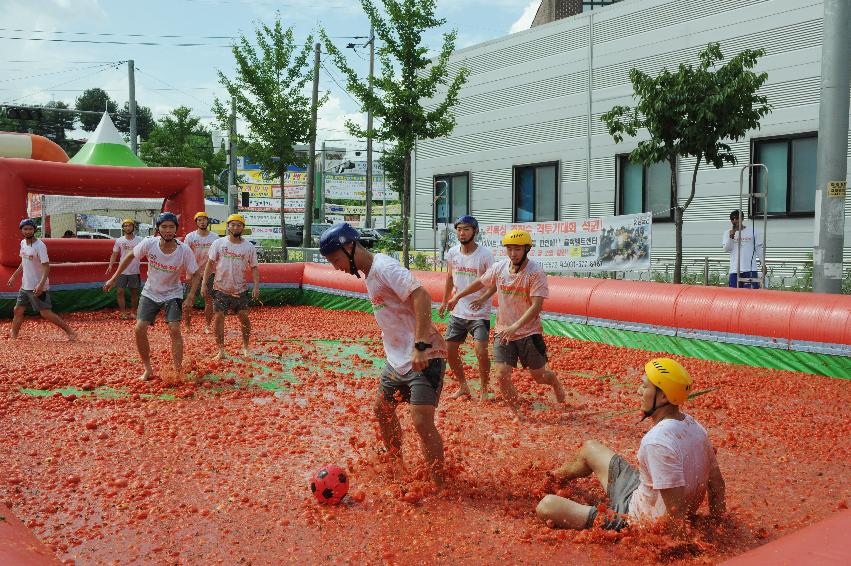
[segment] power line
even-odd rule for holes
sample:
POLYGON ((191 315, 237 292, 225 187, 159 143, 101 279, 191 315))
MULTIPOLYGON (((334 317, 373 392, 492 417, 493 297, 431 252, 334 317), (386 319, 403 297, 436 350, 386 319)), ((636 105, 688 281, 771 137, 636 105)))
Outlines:
POLYGON ((154 79, 168 87, 174 90, 192 98, 203 104, 209 105, 209 103, 189 93, 184 91, 165 81, 145 71, 143 71, 137 67, 134 68, 139 72, 143 74, 154 79))
MULTIPOLYGON (((77 68, 73 69, 69 69, 25 76, 7 79, 0 80, 0 83, 17 81, 27 79, 66 73, 75 71, 102 67, 103 64, 99 65, 93 65, 89 67, 77 68)), ((108 63, 114 63, 113 61, 108 63)))
POLYGON ((0 32, 29 33, 64 35, 86 35, 102 37, 134 37, 141 38, 150 37, 164 39, 186 39, 190 38, 197 39, 233 39, 233 36, 214 35, 210 36, 191 36, 175 34, 158 35, 131 33, 101 32, 73 31, 45 30, 33 30, 13 28, 0 28, 0 32))
MULTIPOLYGON (((67 81, 45 88, 34 87, 43 92, 49 92, 53 89, 88 77, 93 76, 109 69, 115 69, 119 65, 124 63, 122 62, 114 62, 108 65, 104 65, 95 72, 73 78, 67 81)), ((16 102, 28 96, 29 95, 25 95, 12 100, 12 102, 16 102)))
POLYGON ((0 39, 28 41, 37 41, 55 43, 94 44, 119 45, 149 46, 168 47, 208 47, 231 48, 231 45, 224 45, 218 44, 189 42, 185 43, 165 43, 145 41, 133 42, 110 40, 69 39, 61 38, 39 38, 15 36, 0 36, 0 39))
POLYGON ((351 95, 348 90, 341 86, 340 84, 331 72, 327 68, 324 63, 320 63, 320 65, 325 72, 328 76, 334 83, 340 89, 353 101, 359 105, 363 104, 351 95))

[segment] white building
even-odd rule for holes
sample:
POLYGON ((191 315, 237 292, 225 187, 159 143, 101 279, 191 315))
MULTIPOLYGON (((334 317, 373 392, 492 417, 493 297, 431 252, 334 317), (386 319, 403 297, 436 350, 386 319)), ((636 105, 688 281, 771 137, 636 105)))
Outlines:
MULTIPOLYGON (((774 110, 746 140, 732 144, 740 165, 761 161, 769 167, 769 222, 767 242, 769 258, 805 262, 813 247, 814 200, 823 5, 821 0, 628 0, 618 3, 457 51, 450 62, 451 73, 465 66, 471 72, 456 108, 457 126, 449 137, 418 142, 415 158, 414 236, 416 249, 432 248, 435 215, 452 218, 469 212, 485 223, 583 218, 644 211, 656 212, 653 236, 654 265, 674 253, 668 166, 664 163, 645 170, 623 159, 638 143, 633 138, 616 145, 598 118, 616 104, 634 105, 628 73, 634 67, 651 74, 684 62, 696 63, 699 50, 716 40, 727 58, 747 48, 767 50, 757 70, 769 73, 763 90, 774 110), (450 187, 448 212, 442 202, 435 212, 435 181, 446 180, 450 187)), ((703 165, 698 174, 696 197, 685 213, 684 242, 685 258, 725 257, 720 245, 723 231, 729 227, 729 212, 739 206, 739 165, 719 169, 703 165)), ((682 160, 677 166, 683 202, 688 195, 694 160, 682 160)), ((851 220, 846 220, 845 263, 851 262, 851 220)), ((851 203, 846 199, 846 215, 851 215, 851 203)))

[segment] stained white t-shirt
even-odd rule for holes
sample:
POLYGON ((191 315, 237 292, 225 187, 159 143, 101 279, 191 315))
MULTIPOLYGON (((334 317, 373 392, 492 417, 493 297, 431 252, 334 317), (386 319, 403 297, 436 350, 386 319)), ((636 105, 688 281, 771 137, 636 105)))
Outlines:
MULTIPOLYGON (((124 259, 126 255, 132 251, 143 239, 139 235, 134 235, 132 239, 127 239, 125 235, 116 240, 113 249, 113 253, 120 251, 119 262, 124 259)), ((122 273, 125 275, 136 275, 140 274, 140 259, 136 256, 122 273)))
POLYGON ((765 251, 763 237, 760 231, 750 226, 746 226, 743 230, 736 232, 736 236, 733 240, 729 236, 729 230, 725 231, 722 238, 722 244, 724 251, 730 253, 729 273, 736 273, 740 264, 740 272, 750 272, 758 270, 758 265, 764 263, 765 251), (739 249, 741 246, 741 262, 739 265, 739 249))
MULTIPOLYGON (((447 264, 451 267, 454 288, 456 293, 462 291, 487 271, 494 263, 493 253, 486 247, 479 245, 473 253, 466 255, 461 251, 461 244, 451 247, 446 256, 447 264)), ((478 310, 471 309, 470 304, 487 292, 487 288, 462 298, 453 310, 452 315, 466 320, 490 319, 490 308, 484 307, 478 310)))
POLYGON ((640 484, 631 497, 628 515, 639 519, 654 520, 666 514, 666 508, 659 490, 680 487, 686 487, 686 504, 689 512, 694 512, 704 498, 711 468, 715 465, 716 457, 705 429, 689 415, 684 414, 684 420, 668 419, 662 420, 647 432, 641 441, 638 453, 640 484))
MULTIPOLYGON (((366 279, 366 286, 376 320, 382 332, 382 338, 387 362, 398 373, 403 375, 411 371, 413 350, 416 339, 416 317, 411 293, 423 285, 411 273, 392 257, 379 253, 374 256, 372 265, 366 279)), ((444 358, 447 354, 445 341, 435 326, 431 324, 430 336, 427 341, 433 345, 426 352, 428 358, 444 358)))
MULTIPOLYGON (((209 249, 214 242, 220 239, 219 235, 210 231, 206 236, 201 236, 197 230, 189 233, 185 238, 184 242, 194 253, 199 270, 204 269, 209 257, 209 249)), ((210 268, 214 270, 214 265, 210 268)))
MULTIPOLYGON (((22 239, 20 247, 20 255, 22 263, 22 283, 21 290, 33 291, 40 281, 44 270, 43 263, 48 263, 49 261, 46 245, 41 239, 36 239, 32 245, 27 244, 26 239, 22 239)), ((49 279, 46 279, 43 289, 44 292, 49 289, 49 279)))
POLYGON ((216 240, 209 248, 208 259, 213 262, 215 269, 214 289, 226 294, 237 295, 246 291, 248 286, 246 276, 247 270, 258 265, 256 248, 252 243, 244 239, 238 243, 231 242, 229 237, 223 237, 216 240))
MULTIPOLYGON (((500 332, 511 325, 522 317, 532 304, 531 297, 548 297, 548 291, 547 276, 539 264, 530 259, 519 273, 511 273, 511 259, 505 258, 491 267, 481 278, 486 287, 497 286, 499 304, 496 321, 496 333, 500 332)), ((536 334, 543 334, 541 319, 539 315, 520 327, 512 340, 518 340, 536 334)))
POLYGON ((181 275, 184 271, 190 278, 197 270, 197 263, 191 249, 186 245, 176 240, 177 248, 168 255, 160 249, 161 237, 149 237, 142 240, 133 250, 134 255, 141 260, 147 258, 148 268, 146 281, 141 294, 146 297, 156 302, 162 302, 172 299, 181 299, 183 295, 183 286, 181 282, 181 275))

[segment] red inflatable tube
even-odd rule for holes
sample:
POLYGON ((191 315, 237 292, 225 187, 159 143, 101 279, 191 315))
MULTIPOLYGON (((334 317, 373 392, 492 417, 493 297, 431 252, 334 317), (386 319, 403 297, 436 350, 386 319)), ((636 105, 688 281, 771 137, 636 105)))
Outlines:
POLYGON ((261 284, 291 284, 297 286, 301 286, 306 263, 290 263, 288 264, 260 264, 259 267, 261 284))
POLYGON ((0 504, 0 553, 0 564, 4 565, 25 566, 59 566, 60 562, 55 557, 11 512, 5 505, 0 504))

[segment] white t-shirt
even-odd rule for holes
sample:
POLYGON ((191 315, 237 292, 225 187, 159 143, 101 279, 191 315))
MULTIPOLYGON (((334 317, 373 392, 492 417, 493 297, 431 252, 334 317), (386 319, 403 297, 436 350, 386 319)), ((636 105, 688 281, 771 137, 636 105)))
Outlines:
POLYGON ((725 230, 722 241, 723 249, 730 254, 729 273, 736 273, 738 264, 739 244, 739 240, 741 240, 741 257, 740 272, 746 272, 757 271, 758 267, 758 261, 761 265, 764 261, 765 252, 763 236, 759 230, 756 230, 752 227, 746 226, 743 230, 736 232, 736 238, 732 240, 729 236, 729 230, 725 230))
MULTIPOLYGON (((462 291, 481 276, 494 264, 493 253, 486 247, 479 245, 473 253, 466 255, 461 251, 461 244, 451 247, 446 256, 447 264, 452 270, 453 285, 456 293, 462 291)), ((467 320, 490 319, 490 308, 475 310, 470 307, 470 303, 474 301, 487 292, 487 288, 462 298, 453 310, 451 315, 467 320)))
MULTIPOLYGON (((374 256, 373 263, 366 280, 366 286, 376 320, 382 331, 382 338, 387 361, 397 373, 403 375, 412 370, 412 355, 416 338, 416 318, 411 293, 423 285, 396 260, 389 256, 379 253, 374 256)), ((426 352, 428 359, 446 357, 446 343, 435 326, 431 323, 431 333, 427 341, 433 345, 426 352)))
POLYGON ((636 518, 654 520, 666 514, 666 508, 659 490, 685 486, 688 511, 692 514, 703 500, 711 468, 715 465, 716 459, 714 451, 705 429, 689 415, 684 414, 684 420, 664 419, 649 430, 642 439, 638 453, 640 484, 632 496, 629 507, 629 515, 636 518))
MULTIPOLYGON (((204 269, 209 257, 209 250, 212 244, 220 238, 217 234, 210 232, 205 236, 201 236, 197 230, 189 233, 185 238, 184 242, 193 251, 199 269, 204 269)), ((214 270, 214 265, 210 268, 214 270)))
POLYGON ((142 240, 133 250, 134 255, 141 260, 147 257, 148 269, 146 282, 142 291, 142 295, 156 302, 163 302, 175 298, 179 299, 183 297, 183 287, 181 283, 181 273, 185 271, 190 278, 197 270, 197 265, 194 255, 188 246, 178 241, 176 249, 169 254, 164 253, 160 248, 161 237, 149 237, 142 240))
MULTIPOLYGON (((119 262, 125 258, 127 254, 133 250, 143 239, 139 235, 134 235, 132 239, 127 239, 125 235, 116 240, 113 249, 113 253, 120 251, 119 262)), ((122 273, 125 275, 136 275, 140 274, 140 259, 136 256, 122 273)))
MULTIPOLYGON (((547 276, 539 264, 529 259, 523 269, 515 274, 511 272, 511 259, 505 258, 491 267, 481 278, 486 287, 497 285, 499 304, 496 321, 496 332, 500 332, 521 318, 532 304, 531 297, 548 297, 547 276)), ((540 315, 529 321, 521 327, 512 340, 518 340, 534 334, 543 334, 542 325, 540 315)))
MULTIPOLYGON (((20 247, 20 254, 23 272, 21 290, 33 291, 40 281, 44 270, 43 263, 48 263, 49 260, 46 246, 42 240, 36 239, 32 245, 27 244, 26 239, 22 239, 20 247)), ((49 280, 46 278, 43 291, 49 290, 49 280)))
POLYGON ((244 239, 238 243, 231 242, 229 237, 222 237, 213 242, 209 249, 208 257, 215 267, 215 276, 213 288, 225 294, 236 295, 243 293, 247 288, 246 272, 250 268, 256 267, 258 264, 256 248, 252 243, 244 239))

